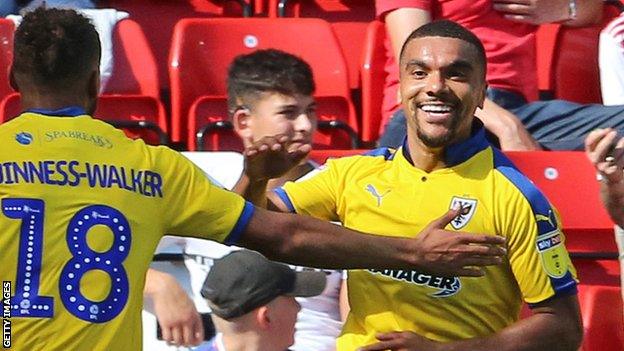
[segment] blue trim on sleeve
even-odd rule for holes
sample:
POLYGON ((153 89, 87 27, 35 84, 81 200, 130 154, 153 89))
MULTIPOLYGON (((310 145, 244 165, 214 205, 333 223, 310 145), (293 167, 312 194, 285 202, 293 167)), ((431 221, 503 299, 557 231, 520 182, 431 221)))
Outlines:
POLYGON ((225 239, 224 244, 228 245, 232 245, 237 243, 240 239, 244 230, 248 224, 255 211, 254 205, 247 201, 246 201, 243 209, 236 224, 230 233, 225 239))
MULTIPOLYGON (((576 282, 573 280, 566 286, 561 288, 561 290, 557 291, 556 295, 553 296, 545 300, 538 303, 527 303, 528 307, 532 309, 533 308, 534 308, 539 304, 557 297, 568 296, 576 295, 578 294, 578 290, 576 282)), ((571 276, 570 272, 568 272, 565 277, 560 279, 565 279, 568 274, 571 278, 571 276)))
MULTIPOLYGON (((511 183, 515 185, 527 200, 535 217, 538 231, 538 237, 544 235, 552 233, 558 230, 557 220, 550 204, 546 198, 525 175, 521 173, 501 151, 495 148, 492 148, 494 156, 494 165, 495 169, 504 175, 511 183)), ((576 292, 576 282, 569 270, 562 278, 549 277, 556 296, 568 294, 572 291, 576 292)))
POLYGON ((25 112, 34 113, 44 115, 62 117, 74 117, 82 115, 87 115, 86 111, 82 107, 76 106, 70 106, 59 109, 55 110, 41 109, 35 108, 26 110, 25 112))
POLYGON ((273 190, 275 194, 279 196, 279 197, 287 207, 289 212, 294 213, 296 212, 295 208, 293 204, 288 195, 284 189, 280 187, 281 188, 276 188, 273 190))
POLYGON ((552 232, 558 229, 555 216, 550 204, 546 198, 525 175, 521 173, 505 155, 499 149, 492 148, 494 155, 494 167, 513 183, 524 196, 529 203, 535 216, 540 215, 546 220, 536 220, 538 227, 538 236, 544 235, 552 232))

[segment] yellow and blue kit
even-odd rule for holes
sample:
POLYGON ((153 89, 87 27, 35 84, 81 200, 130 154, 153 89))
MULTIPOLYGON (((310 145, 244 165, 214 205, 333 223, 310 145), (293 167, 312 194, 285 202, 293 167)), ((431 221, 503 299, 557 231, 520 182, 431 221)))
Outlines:
POLYGON ((73 107, 54 111, 31 110, 0 126, 0 140, 3 150, 0 157, 0 278, 10 290, 4 297, 4 320, 10 322, 12 348, 19 350, 141 350, 141 315, 145 274, 162 234, 190 236, 228 243, 236 242, 253 213, 253 207, 239 196, 215 186, 188 160, 169 148, 148 146, 142 140, 132 140, 108 124, 86 115, 82 109, 73 107))
POLYGON ((576 273, 566 251, 557 213, 540 191, 499 151, 486 142, 484 128, 475 123, 471 137, 463 142, 449 146, 445 152, 446 167, 428 173, 415 167, 411 161, 406 143, 398 150, 378 149, 366 154, 329 161, 323 170, 308 180, 286 184, 276 192, 292 211, 328 220, 342 222, 344 226, 364 232, 403 237, 414 237, 428 225, 458 203, 462 205, 462 211, 447 228, 472 233, 503 236, 507 239, 508 251, 507 260, 503 265, 487 267, 485 276, 478 278, 443 277, 413 270, 351 270, 348 275, 348 291, 351 310, 338 342, 338 349, 351 351, 360 346, 374 343, 376 332, 413 331, 432 340, 449 341, 484 336, 494 333, 518 320, 522 301, 534 304, 559 295, 576 293, 576 273))

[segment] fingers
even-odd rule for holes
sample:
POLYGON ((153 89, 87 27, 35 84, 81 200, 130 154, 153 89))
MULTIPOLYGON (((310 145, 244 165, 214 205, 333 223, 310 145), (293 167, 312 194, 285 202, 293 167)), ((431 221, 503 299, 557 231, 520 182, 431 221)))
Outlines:
POLYGON ((174 345, 181 345, 181 344, 183 340, 183 333, 180 327, 176 325, 176 327, 171 328, 171 338, 170 343, 174 345))
POLYGON ((498 3, 493 5, 494 10, 505 13, 515 15, 519 15, 530 16, 533 12, 533 8, 529 6, 524 4, 512 3, 498 3))
POLYGON ((389 333, 377 333, 376 338, 380 341, 374 344, 368 345, 358 349, 360 351, 375 351, 396 350, 401 349, 406 346, 401 332, 391 332, 389 333))
POLYGON ((468 234, 464 234, 460 232, 453 232, 457 237, 461 243, 466 244, 472 244, 495 245, 503 245, 506 243, 506 239, 503 237, 495 235, 490 235, 468 234))
POLYGON ((168 343, 171 343, 173 339, 172 337, 171 328, 167 327, 161 325, 161 327, 162 339, 168 343))
POLYGON ((435 228, 439 229, 443 229, 445 227, 456 217, 460 214, 461 210, 461 206, 457 206, 454 208, 450 209, 443 215, 437 219, 431 222, 428 227, 431 229, 435 228))

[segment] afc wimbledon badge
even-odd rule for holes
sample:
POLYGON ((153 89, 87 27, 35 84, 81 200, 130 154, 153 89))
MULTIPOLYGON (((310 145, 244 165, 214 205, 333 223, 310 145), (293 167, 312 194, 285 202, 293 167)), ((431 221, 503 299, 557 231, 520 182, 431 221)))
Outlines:
POLYGON ((475 212, 477 204, 477 200, 473 199, 465 198, 454 196, 451 201, 450 208, 454 208, 455 206, 460 205, 462 210, 458 216, 451 221, 451 224, 454 229, 458 230, 464 227, 470 220, 473 216, 475 212))

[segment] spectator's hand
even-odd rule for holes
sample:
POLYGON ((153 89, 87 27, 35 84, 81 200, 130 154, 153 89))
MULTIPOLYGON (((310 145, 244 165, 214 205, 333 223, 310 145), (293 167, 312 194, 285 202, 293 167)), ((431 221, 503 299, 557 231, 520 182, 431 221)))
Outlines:
POLYGON ((493 0, 493 8, 497 11, 501 12, 504 18, 512 21, 537 25, 548 23, 554 23, 569 20, 569 0, 493 0))
POLYGON ((302 144, 297 142, 293 142, 288 136, 283 135, 267 136, 255 142, 250 141, 250 146, 244 150, 245 162, 245 174, 252 180, 267 180, 277 178, 283 175, 296 166, 308 155, 312 147, 308 144, 302 144))
POLYGON ((360 348, 359 351, 383 351, 387 350, 396 351, 435 351, 439 343, 426 338, 411 332, 391 332, 389 333, 380 333, 375 336, 379 341, 379 342, 360 348))
POLYGON ((421 261, 418 266, 423 268, 428 272, 445 276, 467 276, 478 277, 484 275, 483 267, 493 265, 501 264, 506 253, 504 238, 499 236, 472 234, 443 229, 462 212, 462 208, 450 209, 446 214, 432 222, 415 237, 417 256, 421 261))
POLYGON ((195 346, 201 343, 204 338, 204 330, 201 318, 192 301, 173 276, 150 269, 147 278, 150 289, 146 289, 146 294, 152 299, 156 316, 161 328, 163 340, 171 345, 180 346, 195 346))
POLYGON ((624 138, 618 138, 617 132, 609 128, 604 129, 598 129, 591 132, 585 139, 585 148, 586 154, 590 161, 595 167, 601 176, 610 184, 621 183, 624 179, 624 174, 623 170, 624 164, 624 138))

